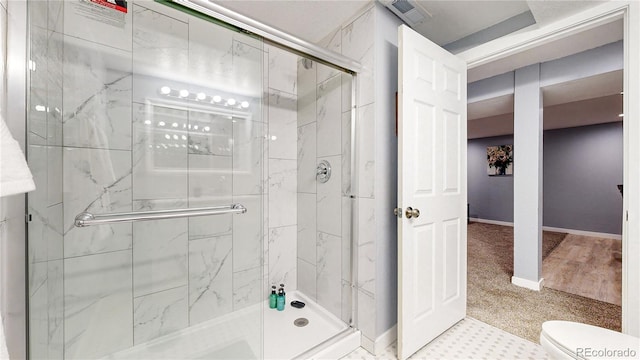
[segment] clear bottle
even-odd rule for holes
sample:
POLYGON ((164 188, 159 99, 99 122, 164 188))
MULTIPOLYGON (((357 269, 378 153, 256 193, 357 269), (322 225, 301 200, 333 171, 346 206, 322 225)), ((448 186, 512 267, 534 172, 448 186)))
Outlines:
POLYGON ((272 288, 271 293, 269 297, 269 308, 273 309, 277 307, 277 301, 276 286, 272 284, 272 288))
POLYGON ((278 289, 277 300, 277 306, 276 306, 278 311, 283 311, 285 306, 286 301, 284 288, 284 284, 280 284, 280 288, 278 289))

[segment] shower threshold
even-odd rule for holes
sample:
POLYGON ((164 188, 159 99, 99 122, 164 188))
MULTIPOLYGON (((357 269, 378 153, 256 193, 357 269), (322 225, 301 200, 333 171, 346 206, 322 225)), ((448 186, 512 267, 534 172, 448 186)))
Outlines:
POLYGON ((344 322, 299 292, 293 291, 287 294, 287 302, 284 312, 268 308, 268 300, 260 303, 149 341, 104 357, 103 359, 212 359, 292 359, 350 328, 344 322), (289 305, 292 300, 304 301, 307 305, 300 310, 289 305), (301 327, 293 323, 300 318, 308 319, 308 325, 301 327), (260 311, 264 317, 264 328, 262 324, 260 311))

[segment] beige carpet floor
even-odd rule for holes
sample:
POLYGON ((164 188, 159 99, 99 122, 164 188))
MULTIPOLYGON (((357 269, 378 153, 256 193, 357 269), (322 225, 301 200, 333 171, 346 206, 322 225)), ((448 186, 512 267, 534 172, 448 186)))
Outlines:
MULTIPOLYGON (((539 292, 512 285, 510 280, 513 273, 513 228, 502 226, 479 223, 468 224, 468 293, 467 312, 469 316, 531 341, 538 343, 542 322, 549 320, 567 320, 585 323, 621 331, 621 307, 619 306, 547 288, 539 292)), ((543 259, 547 257, 566 235, 562 233, 543 232, 543 259)))

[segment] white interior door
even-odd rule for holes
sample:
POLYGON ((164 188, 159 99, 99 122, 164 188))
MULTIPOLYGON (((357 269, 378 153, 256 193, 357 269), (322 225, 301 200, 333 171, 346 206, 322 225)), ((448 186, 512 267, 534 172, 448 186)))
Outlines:
POLYGON ((398 222, 398 285, 398 359, 405 359, 466 316, 466 267, 467 225, 466 220, 467 184, 466 173, 467 166, 466 63, 404 25, 399 28, 399 90, 398 195, 400 212, 398 222))

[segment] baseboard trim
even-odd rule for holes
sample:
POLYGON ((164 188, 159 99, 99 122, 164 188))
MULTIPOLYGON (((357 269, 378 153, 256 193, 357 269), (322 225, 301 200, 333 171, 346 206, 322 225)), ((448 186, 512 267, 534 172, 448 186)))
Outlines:
POLYGON ((370 353, 376 356, 380 356, 391 344, 397 340, 397 325, 394 325, 389 329, 379 336, 374 341, 363 335, 362 334, 361 341, 361 345, 359 345, 370 353))
POLYGON ((618 240, 622 240, 622 235, 607 233, 596 232, 568 229, 553 227, 543 226, 543 230, 548 231, 563 232, 576 235, 594 237, 611 239, 618 240))
POLYGON ((372 354, 375 354, 375 342, 370 339, 363 334, 361 336, 361 344, 360 346, 372 354))
POLYGON ((379 336, 377 337, 374 345, 375 355, 378 356, 382 354, 391 344, 397 340, 397 325, 394 325, 389 329, 379 336))
MULTIPOLYGON (((622 240, 622 235, 616 234, 597 232, 587 231, 546 226, 542 226, 542 230, 547 231, 559 232, 577 235, 584 236, 603 238, 618 240, 622 240)), ((477 218, 470 218, 469 221, 476 222, 497 225, 512 227, 514 226, 513 222, 509 222, 493 220, 477 218)))
POLYGON ((513 227, 513 222, 509 222, 493 220, 477 218, 469 218, 470 221, 475 222, 504 226, 513 227))
POLYGON ((512 275, 511 281, 514 285, 526 288, 537 291, 540 291, 543 287, 544 279, 540 278, 538 282, 534 281, 517 277, 513 276, 512 275))

